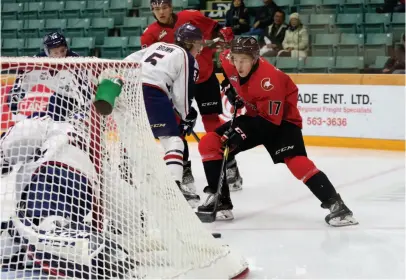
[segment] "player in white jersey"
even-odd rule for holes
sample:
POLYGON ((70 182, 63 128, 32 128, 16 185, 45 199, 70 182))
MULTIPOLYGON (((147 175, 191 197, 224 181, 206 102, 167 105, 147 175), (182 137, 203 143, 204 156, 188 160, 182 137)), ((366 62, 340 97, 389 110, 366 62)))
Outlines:
MULTIPOLYGON (((60 70, 43 67, 43 69, 28 69, 23 70, 25 71, 20 70, 17 75, 15 83, 7 95, 8 97, 7 103, 12 114, 12 121, 19 121, 25 118, 35 112, 45 111, 52 94, 56 92, 62 95, 74 98, 81 102, 84 101, 78 99, 89 98, 84 94, 88 92, 87 71, 78 71, 60 70)), ((43 45, 44 50, 33 57, 46 58, 46 57, 53 58, 78 57, 80 56, 69 49, 65 38, 60 32, 52 32, 44 36, 43 45)))
POLYGON ((200 198, 194 191, 182 185, 184 146, 181 136, 190 135, 195 124, 197 116, 197 111, 190 105, 194 96, 194 89, 195 83, 198 78, 199 70, 197 62, 195 58, 200 52, 203 46, 203 36, 201 31, 196 27, 190 24, 184 24, 175 32, 175 44, 170 44, 158 42, 140 51, 136 52, 125 58, 125 60, 136 61, 140 61, 142 65, 142 77, 144 100, 151 128, 155 137, 159 139, 165 151, 164 161, 170 170, 173 177, 191 206, 194 207, 199 202, 200 198), (180 124, 176 123, 180 116, 180 124))

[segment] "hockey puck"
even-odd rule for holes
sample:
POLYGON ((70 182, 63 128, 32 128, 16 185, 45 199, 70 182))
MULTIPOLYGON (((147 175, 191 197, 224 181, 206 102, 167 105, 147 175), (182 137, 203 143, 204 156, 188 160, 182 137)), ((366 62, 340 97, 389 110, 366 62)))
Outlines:
POLYGON ((212 233, 212 236, 215 238, 221 238, 221 234, 219 233, 212 233))

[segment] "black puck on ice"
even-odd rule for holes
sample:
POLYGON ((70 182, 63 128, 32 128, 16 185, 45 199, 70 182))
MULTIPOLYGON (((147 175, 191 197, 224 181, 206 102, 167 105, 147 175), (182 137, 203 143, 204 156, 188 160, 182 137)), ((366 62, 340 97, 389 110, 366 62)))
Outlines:
POLYGON ((212 233, 212 236, 215 238, 221 238, 221 233, 212 233))

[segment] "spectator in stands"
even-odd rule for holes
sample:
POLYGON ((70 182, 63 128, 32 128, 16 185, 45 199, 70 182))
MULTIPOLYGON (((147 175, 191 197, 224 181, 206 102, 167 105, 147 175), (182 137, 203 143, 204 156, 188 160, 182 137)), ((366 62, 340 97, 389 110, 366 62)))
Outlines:
POLYGON ((283 49, 282 42, 284 41, 285 33, 288 27, 285 23, 285 11, 279 10, 275 12, 274 21, 266 30, 264 38, 265 44, 260 51, 260 55, 265 56, 276 56, 279 51, 283 49))
POLYGON ((274 0, 263 0, 264 4, 264 6, 257 9, 255 20, 255 22, 249 32, 242 34, 245 35, 254 35, 263 36, 264 32, 264 31, 267 27, 273 23, 273 21, 274 15, 277 10, 280 10, 278 6, 272 1, 274 0))
POLYGON ((226 16, 226 24, 224 24, 228 27, 231 27, 235 35, 241 35, 241 34, 249 31, 250 30, 249 23, 249 17, 248 10, 245 6, 243 0, 234 0, 231 6, 230 10, 227 11, 226 16))
POLYGON ((376 8, 376 12, 379 13, 391 13, 395 12, 404 13, 405 11, 405 0, 384 0, 384 5, 381 7, 376 8))
POLYGON ((289 18, 289 24, 287 29, 285 35, 284 39, 282 43, 283 49, 277 54, 280 56, 303 57, 307 56, 309 40, 309 36, 307 30, 304 25, 300 21, 298 13, 292 13, 289 18))
POLYGON ((398 45, 395 49, 394 56, 388 59, 382 71, 384 73, 391 74, 405 74, 405 34, 403 34, 402 37, 402 44, 398 45))

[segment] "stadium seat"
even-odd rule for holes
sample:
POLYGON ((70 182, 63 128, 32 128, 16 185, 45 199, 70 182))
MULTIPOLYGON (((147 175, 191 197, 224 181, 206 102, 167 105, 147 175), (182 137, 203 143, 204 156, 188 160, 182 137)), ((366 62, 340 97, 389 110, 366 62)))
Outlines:
POLYGON ((263 58, 267 61, 273 65, 276 65, 276 57, 272 56, 273 57, 268 57, 264 56, 263 58))
POLYGON ((363 55, 364 38, 364 34, 357 34, 343 33, 342 32, 340 41, 338 45, 337 44, 336 55, 339 56, 359 56, 363 55))
POLYGON ((143 29, 147 27, 147 18, 143 17, 128 17, 124 18, 124 23, 122 27, 120 29, 120 35, 129 37, 130 36, 140 36, 142 33, 143 29))
POLYGON ((392 16, 392 21, 390 25, 390 31, 393 35, 393 38, 395 42, 400 41, 401 39, 402 34, 406 33, 405 32, 405 14, 403 13, 393 13, 392 16))
POLYGON ((322 0, 300 0, 300 4, 298 5, 299 9, 298 10, 299 14, 313 14, 317 13, 322 3, 322 0))
POLYGON ((116 25, 121 25, 123 24, 123 20, 128 14, 129 9, 132 7, 132 0, 111 0, 109 8, 107 14, 108 17, 113 18, 116 25))
POLYGON ((24 39, 21 39, 9 38, 5 40, 1 40, 3 41, 3 44, 1 50, 2 51, 1 55, 4 56, 19 56, 23 53, 20 52, 24 45, 24 39))
POLYGON ((113 18, 94 18, 91 20, 91 24, 88 32, 88 36, 90 37, 94 37, 95 39, 95 44, 98 45, 102 45, 103 43, 103 39, 108 36, 108 31, 114 27, 114 22, 113 18))
POLYGON ((319 10, 321 14, 336 14, 340 12, 341 10, 342 5, 344 4, 344 0, 323 0, 319 10))
POLYGON ((364 13, 364 0, 345 0, 345 2, 343 6, 343 13, 353 13, 360 14, 364 13))
POLYGON ((345 57, 337 56, 336 58, 336 62, 335 66, 332 67, 331 71, 334 73, 359 73, 360 69, 364 68, 364 58, 360 56, 358 57, 351 56, 349 57, 345 57))
POLYGON ((278 0, 278 3, 277 3, 280 8, 285 11, 286 15, 288 16, 291 12, 291 8, 294 7, 295 7, 294 2, 294 0, 278 0))
POLYGON ((40 12, 39 18, 43 18, 41 19, 48 18, 58 18, 60 17, 60 13, 63 11, 65 3, 63 1, 59 1, 57 2, 48 2, 44 3, 44 6, 42 11, 40 11, 40 12))
POLYGON ((42 2, 26 2, 25 4, 24 2, 24 7, 19 16, 20 19, 40 19, 39 16, 44 7, 44 3, 42 2))
POLYGON ((94 38, 90 37, 73 37, 71 41, 70 48, 74 51, 78 53, 82 56, 89 56, 91 55, 91 51, 95 46, 95 42, 94 38))
POLYGON ((43 47, 43 43, 42 38, 28 38, 26 39, 25 40, 25 44, 22 50, 22 55, 25 56, 33 56, 40 52, 43 47))
POLYGON ((68 19, 67 22, 67 26, 64 32, 65 36, 68 37, 86 37, 87 35, 88 30, 90 26, 90 19, 86 18, 77 18, 75 19, 68 19))
POLYGON ((45 20, 41 19, 37 20, 25 20, 24 23, 23 27, 20 34, 21 38, 38 38, 42 36, 45 25, 45 20))
POLYGON ((104 39, 104 43, 101 47, 101 57, 104 58, 117 58, 121 59, 125 56, 126 52, 126 48, 128 43, 128 37, 105 37, 104 39))
POLYGON ((281 57, 277 57, 276 62, 276 67, 287 73, 296 73, 299 71, 300 67, 303 62, 303 59, 301 58, 281 57))
POLYGON ((366 34, 366 40, 364 52, 365 62, 366 66, 367 65, 373 64, 377 56, 384 56, 388 55, 388 47, 393 45, 393 35, 390 33, 383 33, 381 34, 366 34))
POLYGON ((1 37, 2 39, 11 38, 17 38, 20 36, 20 32, 23 27, 23 20, 4 20, 2 25, 1 28, 1 37))
POLYGON ((314 34, 325 33, 329 33, 332 27, 335 22, 335 15, 331 14, 311 14, 310 17, 310 22, 308 25, 309 30, 308 28, 309 33, 314 34))
POLYGON ((188 0, 190 1, 186 1, 188 2, 187 7, 189 9, 196 9, 200 8, 200 1, 198 0, 188 0))
POLYGON ((127 49, 127 53, 126 54, 127 56, 134 52, 139 50, 141 49, 141 45, 140 36, 131 36, 133 37, 129 37, 127 49))
POLYGON ((334 56, 334 53, 335 49, 339 42, 340 36, 339 34, 316 34, 315 40, 313 44, 312 45, 312 56, 334 56))
POLYGON ((83 17, 83 14, 86 7, 86 1, 66 1, 64 10, 61 12, 60 17, 63 18, 79 18, 83 17))
POLYGON ((109 7, 109 1, 105 0, 106 1, 101 0, 97 1, 89 0, 87 3, 86 7, 84 11, 84 16, 88 18, 100 18, 106 16, 106 12, 109 7))
POLYGON ((3 20, 10 19, 17 20, 19 17, 20 12, 23 10, 23 4, 21 3, 4 3, 3 5, 2 3, 1 15, 1 19, 3 20))
POLYGON ((312 56, 306 58, 302 67, 303 72, 306 73, 328 73, 332 67, 334 67, 335 62, 334 57, 323 56, 323 57, 312 56))
POLYGON ((300 14, 299 16, 300 20, 303 25, 308 25, 310 22, 310 15, 304 14, 300 14))
POLYGON ((374 13, 376 12, 376 8, 381 7, 383 6, 385 1, 383 0, 365 0, 366 4, 366 12, 370 13, 374 13))
POLYGON ((338 14, 337 17, 336 22, 333 26, 333 31, 337 33, 358 33, 359 30, 362 23, 362 14, 338 14))
POLYGON ((244 1, 244 3, 247 8, 253 8, 260 7, 264 6, 264 4, 262 0, 248 0, 244 1))
POLYGON ((383 69, 387 61, 390 57, 388 56, 377 56, 375 59, 375 60, 374 64, 373 64, 369 66, 370 68, 379 69, 383 69))
POLYGON ((58 31, 63 33, 67 26, 67 20, 65 19, 47 19, 45 22, 45 27, 43 31, 46 33, 58 31))
POLYGON ((369 13, 365 14, 365 23, 363 24, 365 33, 382 33, 387 31, 387 25, 389 25, 390 21, 390 15, 389 13, 383 14, 372 13, 369 13))

